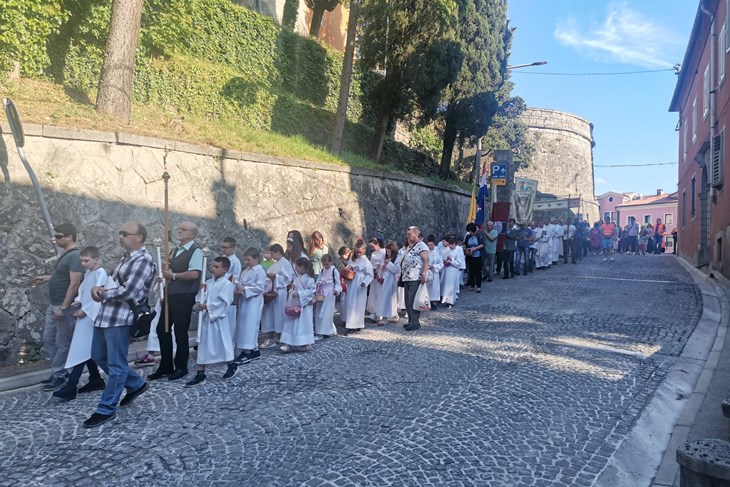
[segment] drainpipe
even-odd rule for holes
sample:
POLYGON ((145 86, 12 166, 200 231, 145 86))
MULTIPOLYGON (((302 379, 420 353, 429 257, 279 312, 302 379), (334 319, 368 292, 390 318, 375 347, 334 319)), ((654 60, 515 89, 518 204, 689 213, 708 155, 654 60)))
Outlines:
MULTIPOLYGON (((711 84, 710 95, 710 152, 709 157, 711 162, 714 152, 714 140, 716 129, 717 120, 716 109, 716 100, 718 85, 716 78, 716 52, 717 40, 716 23, 714 15, 705 8, 705 0, 701 0, 699 5, 701 10, 709 19, 711 23, 711 39, 709 68, 711 84)), ((707 199, 706 203, 707 207, 707 246, 705 250, 705 257, 708 267, 708 271, 712 273, 710 250, 712 241, 711 216, 712 212, 711 201, 711 194, 712 188, 711 183, 712 177, 710 170, 712 166, 708 166, 706 156, 705 160, 706 172, 708 176, 707 181, 708 188, 703 188, 707 193, 707 199)), ((719 55, 724 55, 724 53, 719 53, 719 55)))

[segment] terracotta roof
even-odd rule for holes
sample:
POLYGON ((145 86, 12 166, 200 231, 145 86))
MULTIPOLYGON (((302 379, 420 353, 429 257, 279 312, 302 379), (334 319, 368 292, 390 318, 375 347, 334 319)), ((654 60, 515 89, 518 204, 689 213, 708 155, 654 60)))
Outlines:
POLYGON ((646 197, 639 199, 629 201, 620 205, 617 205, 616 208, 621 208, 625 207, 646 205, 661 204, 669 204, 677 202, 677 192, 675 192, 670 194, 654 195, 646 197))

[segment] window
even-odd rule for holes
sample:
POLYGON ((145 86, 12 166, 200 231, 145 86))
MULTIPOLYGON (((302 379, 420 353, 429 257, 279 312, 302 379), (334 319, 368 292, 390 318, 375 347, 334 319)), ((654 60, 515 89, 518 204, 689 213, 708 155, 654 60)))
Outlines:
POLYGON ((694 216, 695 214, 696 206, 695 208, 696 184, 696 178, 693 174, 693 176, 691 180, 691 205, 690 216, 694 216))
POLYGON ((709 68, 709 64, 704 71, 703 86, 703 119, 707 117, 709 113, 710 83, 709 68))
POLYGON ((674 224, 673 219, 673 213, 665 213, 664 216, 664 222, 667 226, 672 225, 674 224))
POLYGON ((696 96, 693 101, 692 108, 692 114, 691 112, 692 120, 692 142, 693 144, 696 140, 697 136, 697 101, 696 96))
POLYGON ((686 224, 686 190, 683 190, 682 194, 681 203, 681 224, 682 228, 684 228, 686 224))
POLYGON ((616 222, 616 212, 611 212, 610 217, 611 215, 611 221, 616 222))
POLYGON ((604 212, 603 219, 604 222, 608 219, 610 218, 610 212, 604 212))
POLYGON ((718 44, 718 60, 717 64, 718 68, 718 85, 722 84, 724 80, 725 76, 726 65, 725 61, 726 53, 725 45, 726 29, 726 24, 723 24, 719 35, 717 40, 718 44))
POLYGON ((646 224, 653 224, 651 215, 644 215, 643 220, 645 225, 646 224))
POLYGON ((611 203, 614 201, 614 197, 612 196, 611 195, 608 199, 608 202, 611 203))
POLYGON ((687 156, 688 142, 688 135, 687 118, 683 119, 682 139, 683 143, 683 158, 685 161, 687 156))

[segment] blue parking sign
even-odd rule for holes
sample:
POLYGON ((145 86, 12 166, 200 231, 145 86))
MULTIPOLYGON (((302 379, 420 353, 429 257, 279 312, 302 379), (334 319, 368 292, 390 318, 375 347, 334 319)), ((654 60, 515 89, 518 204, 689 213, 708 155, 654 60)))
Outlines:
POLYGON ((493 163, 491 165, 491 180, 493 184, 498 185, 506 185, 507 169, 507 164, 493 163))

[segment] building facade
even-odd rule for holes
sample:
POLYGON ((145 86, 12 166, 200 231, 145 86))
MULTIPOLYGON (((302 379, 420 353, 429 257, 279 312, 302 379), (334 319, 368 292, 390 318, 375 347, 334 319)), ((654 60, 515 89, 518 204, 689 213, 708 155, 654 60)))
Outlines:
POLYGON ((730 193, 725 186, 728 164, 726 144, 726 126, 730 124, 730 83, 727 71, 728 54, 730 50, 730 21, 728 5, 730 0, 702 0, 699 5, 686 51, 670 106, 670 111, 679 113, 678 174, 678 254, 689 262, 711 273, 720 272, 730 279, 730 265, 726 265, 723 258, 730 255, 730 193))
POLYGON ((613 191, 609 191, 595 198, 599 208, 599 218, 604 221, 609 217, 611 221, 619 223, 617 219, 618 215, 616 208, 618 206, 632 200, 635 197, 639 197, 641 196, 634 193, 622 193, 613 191))
POLYGON ((671 233, 677 226, 677 219, 678 204, 677 193, 665 194, 661 190, 657 190, 657 194, 647 197, 632 199, 621 204, 615 207, 617 225, 624 227, 628 224, 631 218, 643 226, 650 223, 654 227, 658 218, 666 225, 665 240, 666 249, 669 252, 673 251, 673 241, 671 238, 671 233))

